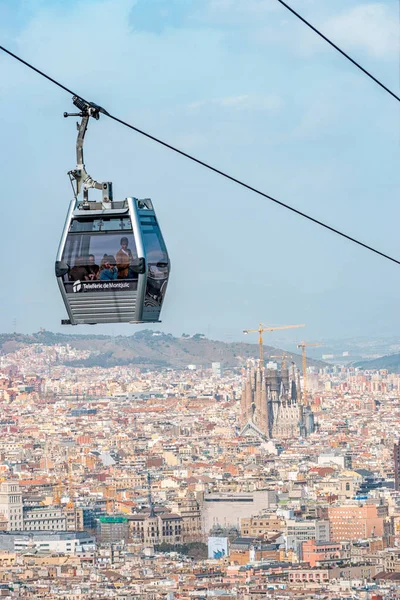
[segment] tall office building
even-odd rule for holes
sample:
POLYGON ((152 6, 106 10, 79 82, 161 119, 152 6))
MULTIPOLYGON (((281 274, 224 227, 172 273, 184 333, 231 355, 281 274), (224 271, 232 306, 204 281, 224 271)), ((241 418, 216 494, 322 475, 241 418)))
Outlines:
POLYGON ((275 363, 268 363, 266 368, 259 365, 255 368, 249 368, 243 382, 241 402, 241 435, 251 435, 264 439, 290 439, 302 435, 306 436, 314 430, 313 414, 308 407, 304 407, 298 399, 299 392, 295 374, 293 369, 291 375, 285 366, 279 371, 275 363))

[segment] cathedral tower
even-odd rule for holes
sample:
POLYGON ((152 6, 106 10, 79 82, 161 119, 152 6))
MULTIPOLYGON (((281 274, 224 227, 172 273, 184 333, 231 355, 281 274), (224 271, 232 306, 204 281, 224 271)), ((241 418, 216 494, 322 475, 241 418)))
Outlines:
POLYGON ((248 368, 243 381, 240 412, 241 435, 254 436, 264 440, 271 439, 294 439, 309 432, 307 426, 304 422, 303 407, 298 400, 300 395, 294 367, 292 367, 291 374, 285 364, 279 372, 276 363, 269 363, 265 369, 260 363, 255 367, 248 368))

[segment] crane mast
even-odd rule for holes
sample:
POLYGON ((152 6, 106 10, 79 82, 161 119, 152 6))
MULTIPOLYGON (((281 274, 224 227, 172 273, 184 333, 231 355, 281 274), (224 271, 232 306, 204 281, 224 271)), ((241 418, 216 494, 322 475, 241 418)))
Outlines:
POLYGON ((303 341, 296 347, 301 348, 302 352, 302 359, 303 381, 303 389, 302 400, 304 405, 308 405, 307 390, 307 366, 306 347, 314 347, 323 346, 319 343, 310 344, 303 341))

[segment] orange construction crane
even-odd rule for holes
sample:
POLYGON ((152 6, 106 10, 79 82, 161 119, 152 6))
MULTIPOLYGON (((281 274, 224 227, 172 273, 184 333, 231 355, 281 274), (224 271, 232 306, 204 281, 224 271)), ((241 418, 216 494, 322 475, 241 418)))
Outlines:
POLYGON ((281 360, 281 367, 282 369, 286 369, 287 367, 287 359, 292 357, 293 356, 284 352, 282 355, 274 355, 267 357, 271 359, 273 359, 272 358, 281 360))
POLYGON ((304 324, 300 325, 276 326, 268 326, 264 327, 262 322, 258 329, 243 330, 243 334, 255 333, 259 333, 259 342, 260 362, 260 366, 264 366, 264 360, 263 337, 263 332, 272 332, 278 330, 283 330, 296 328, 300 328, 305 326, 304 324))
POLYGON ((303 380, 303 388, 302 401, 305 406, 307 403, 307 368, 306 347, 315 347, 322 346, 322 343, 318 343, 310 344, 303 341, 296 347, 302 349, 302 358, 303 380))

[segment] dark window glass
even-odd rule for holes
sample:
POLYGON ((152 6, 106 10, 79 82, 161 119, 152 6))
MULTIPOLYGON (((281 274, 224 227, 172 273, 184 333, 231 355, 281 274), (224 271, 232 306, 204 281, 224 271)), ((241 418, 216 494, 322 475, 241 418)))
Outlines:
POLYGON ((70 269, 64 281, 87 281, 96 280, 137 279, 137 274, 131 269, 137 262, 137 252, 133 234, 129 233, 122 235, 118 233, 97 234, 85 233, 69 233, 67 238, 62 260, 68 264, 70 269))
POLYGON ((169 272, 169 265, 167 251, 161 233, 157 224, 142 225, 141 227, 143 235, 143 240, 146 254, 148 273, 145 303, 148 306, 161 306, 162 301, 165 293, 169 272))
POLYGON ((158 226, 146 225, 142 227, 144 244, 146 251, 146 257, 149 264, 157 265, 159 263, 168 264, 168 259, 165 245, 158 226))

